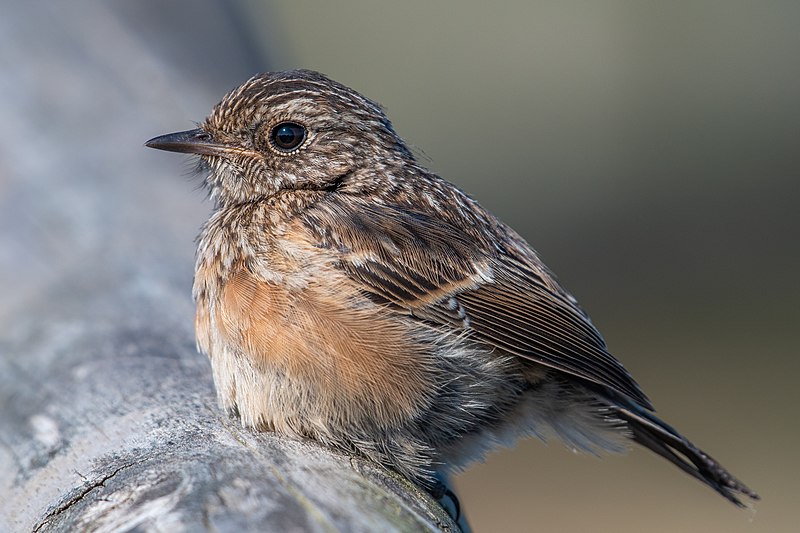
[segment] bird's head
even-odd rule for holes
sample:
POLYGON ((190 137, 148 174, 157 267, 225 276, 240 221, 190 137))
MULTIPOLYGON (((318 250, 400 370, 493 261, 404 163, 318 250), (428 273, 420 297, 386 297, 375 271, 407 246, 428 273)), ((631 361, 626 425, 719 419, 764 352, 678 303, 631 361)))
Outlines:
POLYGON ((223 205, 245 202, 293 189, 331 190, 350 180, 359 181, 359 171, 389 162, 413 159, 379 105, 349 88, 313 71, 299 70, 259 74, 225 96, 208 117, 197 129, 159 136, 147 141, 146 146, 158 149, 200 155, 208 172, 207 183, 215 200, 223 205))

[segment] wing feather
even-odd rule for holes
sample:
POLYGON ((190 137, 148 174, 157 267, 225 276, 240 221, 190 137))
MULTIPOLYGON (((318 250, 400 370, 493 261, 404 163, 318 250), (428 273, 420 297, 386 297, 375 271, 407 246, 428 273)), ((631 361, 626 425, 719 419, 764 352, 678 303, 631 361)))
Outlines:
POLYGON ((347 205, 322 203, 306 215, 305 222, 310 229, 324 227, 337 229, 327 234, 315 234, 320 246, 337 248, 341 268, 360 284, 370 297, 390 305, 393 309, 446 328, 467 331, 475 341, 597 384, 624 395, 647 409, 652 409, 650 402, 627 371, 608 351, 602 337, 572 297, 560 287, 552 275, 523 241, 504 226, 460 230, 445 219, 386 205, 376 206, 354 200, 347 205), (495 240, 489 242, 482 237, 493 233, 495 240))

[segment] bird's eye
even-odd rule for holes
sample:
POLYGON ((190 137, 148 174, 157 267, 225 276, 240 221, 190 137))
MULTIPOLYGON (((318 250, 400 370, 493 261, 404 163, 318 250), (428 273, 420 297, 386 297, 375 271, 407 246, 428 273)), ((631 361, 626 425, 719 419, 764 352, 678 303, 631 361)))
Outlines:
POLYGON ((270 133, 270 138, 271 142, 276 149, 283 152, 289 152, 295 149, 302 144, 306 137, 306 128, 296 123, 290 122, 284 122, 274 126, 270 133))

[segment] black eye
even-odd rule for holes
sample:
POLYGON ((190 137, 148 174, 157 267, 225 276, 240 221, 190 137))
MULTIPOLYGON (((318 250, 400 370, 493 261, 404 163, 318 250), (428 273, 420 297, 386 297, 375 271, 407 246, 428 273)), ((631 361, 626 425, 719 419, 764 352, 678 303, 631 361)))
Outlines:
POLYGON ((281 151, 288 152, 298 147, 306 139, 306 129, 302 126, 298 124, 290 122, 285 122, 277 125, 270 131, 270 138, 274 147, 281 151))

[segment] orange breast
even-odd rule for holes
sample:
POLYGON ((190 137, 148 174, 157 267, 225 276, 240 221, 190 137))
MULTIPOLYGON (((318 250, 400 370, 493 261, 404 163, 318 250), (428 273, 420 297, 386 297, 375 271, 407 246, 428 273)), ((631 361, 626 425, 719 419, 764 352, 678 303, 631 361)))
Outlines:
MULTIPOLYGON (((435 385, 430 344, 411 330, 410 322, 381 308, 361 295, 344 276, 333 271, 326 272, 300 289, 290 289, 279 283, 263 281, 244 268, 230 275, 224 283, 214 309, 216 325, 223 340, 242 356, 251 358, 254 367, 264 372, 282 372, 293 386, 305 389, 307 401, 317 402, 319 415, 344 423, 376 423, 381 426, 393 426, 414 416, 429 403, 435 385)), ((206 310, 198 308, 198 316, 206 310)))

